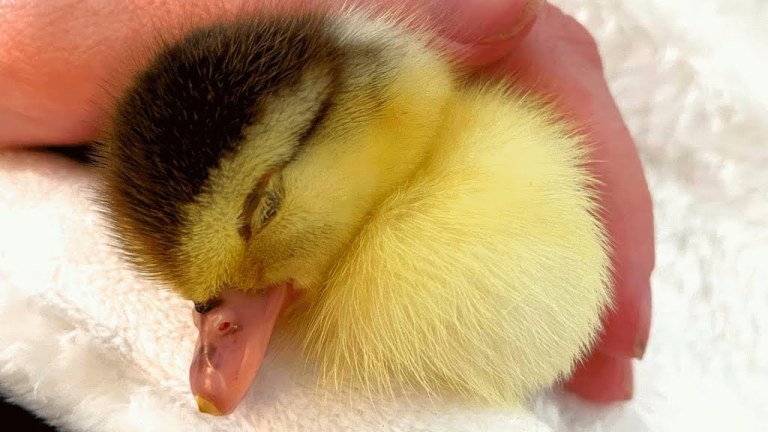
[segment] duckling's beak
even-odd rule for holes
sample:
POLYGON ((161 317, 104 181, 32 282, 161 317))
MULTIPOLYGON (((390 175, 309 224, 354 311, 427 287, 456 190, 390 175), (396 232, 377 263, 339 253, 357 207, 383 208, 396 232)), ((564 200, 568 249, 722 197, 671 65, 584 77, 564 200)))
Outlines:
POLYGON ((194 357, 190 369, 190 385, 201 412, 214 415, 226 415, 233 411, 246 394, 260 367, 276 322, 288 298, 289 284, 280 284, 256 293, 246 293, 233 289, 228 290, 222 294, 220 304, 203 314, 193 310, 193 319, 199 331, 194 357))

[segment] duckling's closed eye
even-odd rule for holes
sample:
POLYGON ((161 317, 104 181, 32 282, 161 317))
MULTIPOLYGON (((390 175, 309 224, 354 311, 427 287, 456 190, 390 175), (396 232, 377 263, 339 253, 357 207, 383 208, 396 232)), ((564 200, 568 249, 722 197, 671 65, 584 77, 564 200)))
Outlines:
POLYGON ((247 242, 254 233, 254 227, 257 233, 263 229, 277 214, 280 208, 284 192, 281 173, 274 170, 266 173, 256 184, 253 190, 249 193, 244 202, 240 218, 241 225, 238 232, 243 239, 247 242))

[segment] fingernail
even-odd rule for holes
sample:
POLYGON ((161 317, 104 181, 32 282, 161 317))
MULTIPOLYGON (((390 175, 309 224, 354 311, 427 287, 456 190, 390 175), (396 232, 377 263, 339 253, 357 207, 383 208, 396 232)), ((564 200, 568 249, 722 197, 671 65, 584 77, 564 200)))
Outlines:
POLYGON ((491 36, 482 40, 483 43, 490 43, 502 41, 510 39, 516 36, 536 18, 542 5, 544 4, 544 0, 529 0, 524 8, 521 12, 512 28, 505 32, 491 36))
POLYGON ((447 36, 458 42, 465 43, 492 43, 512 38, 528 25, 535 18, 544 0, 451 0, 449 1, 439 2, 441 9, 435 12, 439 21, 446 20, 452 25, 444 25, 444 31, 449 32, 447 36))
POLYGON ((646 340, 642 338, 638 338, 635 342, 634 347, 634 357, 637 359, 642 359, 644 356, 646 350, 647 344, 647 340, 646 340))
POLYGON ((650 337, 650 333, 652 306, 652 297, 650 284, 649 280, 648 285, 644 285, 644 294, 646 295, 641 296, 638 310, 637 327, 637 333, 635 337, 634 354, 637 359, 642 359, 646 351, 647 344, 650 337))

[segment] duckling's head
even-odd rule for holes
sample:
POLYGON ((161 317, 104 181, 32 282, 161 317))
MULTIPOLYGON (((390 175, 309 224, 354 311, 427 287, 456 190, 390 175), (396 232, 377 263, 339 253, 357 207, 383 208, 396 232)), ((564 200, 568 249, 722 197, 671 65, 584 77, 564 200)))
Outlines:
POLYGON ((289 281, 298 289, 316 289, 334 259, 377 201, 408 177, 425 155, 425 145, 434 132, 450 82, 443 63, 428 51, 417 53, 421 46, 391 36, 378 40, 369 33, 359 33, 347 22, 317 15, 298 18, 275 18, 219 25, 199 30, 161 52, 121 99, 105 154, 109 215, 125 251, 141 271, 164 281, 185 298, 200 303, 211 301, 227 287, 250 291, 289 281))
MULTIPOLYGON (((333 264, 373 208, 411 175, 425 157, 453 84, 448 64, 417 38, 402 34, 382 22, 315 15, 299 17, 276 17, 221 24, 198 30, 160 51, 118 102, 111 132, 104 146, 106 213, 123 251, 140 271, 160 281, 197 305, 196 322, 205 341, 198 343, 198 355, 213 356, 210 341, 242 328, 214 314, 219 303, 242 293, 270 293, 256 298, 265 309, 260 326, 269 333, 287 298, 286 289, 310 295, 320 288, 333 264), (209 335, 202 329, 215 325, 209 335)), ((227 411, 219 406, 212 411, 227 411)))

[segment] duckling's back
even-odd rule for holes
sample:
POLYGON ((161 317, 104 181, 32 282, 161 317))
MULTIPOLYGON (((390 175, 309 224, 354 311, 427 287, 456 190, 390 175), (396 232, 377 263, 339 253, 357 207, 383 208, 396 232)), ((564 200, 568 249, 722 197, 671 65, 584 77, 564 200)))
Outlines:
POLYGON ((588 155, 584 142, 535 97, 495 86, 468 84, 457 86, 447 101, 438 134, 416 173, 392 194, 370 216, 338 264, 307 315, 306 344, 332 382, 352 381, 368 388, 387 388, 403 381, 439 394, 449 390, 497 403, 514 403, 566 376, 587 353, 598 334, 601 314, 610 302, 608 251, 599 218, 592 180, 585 166, 588 155))

